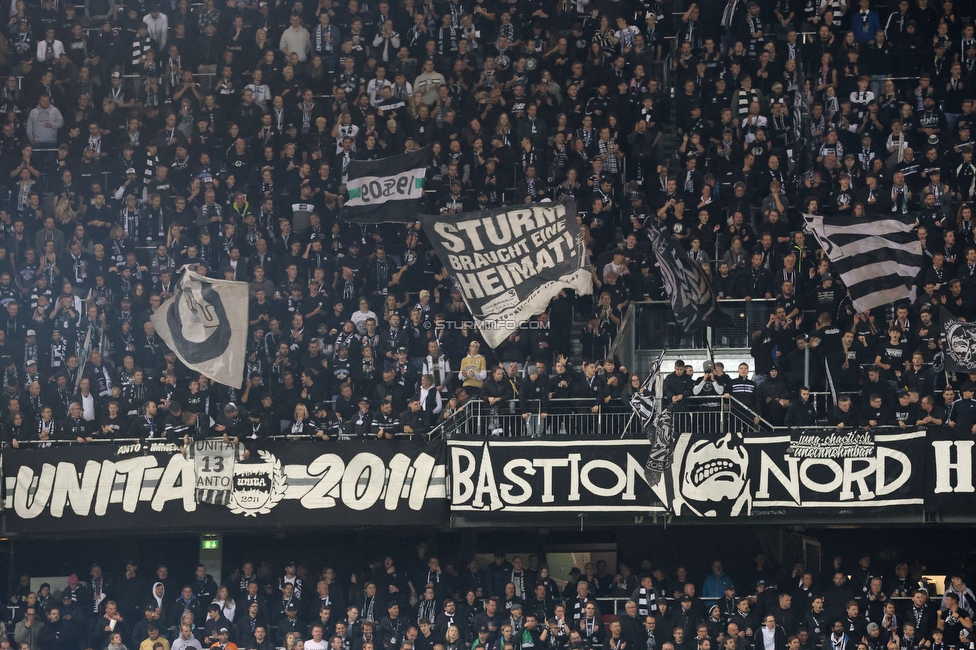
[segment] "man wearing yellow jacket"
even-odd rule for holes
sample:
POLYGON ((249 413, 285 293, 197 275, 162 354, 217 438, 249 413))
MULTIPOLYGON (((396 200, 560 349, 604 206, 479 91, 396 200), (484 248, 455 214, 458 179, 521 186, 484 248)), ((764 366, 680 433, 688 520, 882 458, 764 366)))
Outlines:
POLYGON ((458 377, 463 382, 463 386, 470 397, 475 398, 479 395, 487 375, 486 359, 479 353, 480 347, 480 342, 473 341, 469 344, 468 353, 461 361, 458 377))

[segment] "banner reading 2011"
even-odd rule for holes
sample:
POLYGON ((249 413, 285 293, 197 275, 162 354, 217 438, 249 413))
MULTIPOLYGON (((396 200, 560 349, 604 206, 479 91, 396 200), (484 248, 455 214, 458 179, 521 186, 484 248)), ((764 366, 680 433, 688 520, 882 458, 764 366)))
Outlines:
MULTIPOLYGON (((234 462, 229 493, 212 504, 203 501, 198 486, 198 468, 193 458, 183 456, 175 445, 163 442, 9 449, 3 451, 5 533, 37 533, 65 531, 158 530, 160 521, 165 521, 167 530, 219 530, 300 525, 394 526, 447 521, 446 476, 443 442, 422 445, 402 441, 325 443, 309 441, 274 441, 244 461, 234 462)), ((226 487, 220 479, 210 487, 226 487)))

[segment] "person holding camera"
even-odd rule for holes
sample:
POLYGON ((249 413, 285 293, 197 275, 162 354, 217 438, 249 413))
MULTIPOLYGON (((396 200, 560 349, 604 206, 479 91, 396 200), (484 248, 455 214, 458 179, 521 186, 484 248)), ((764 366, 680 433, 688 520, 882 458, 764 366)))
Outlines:
POLYGON ((706 360, 703 365, 703 374, 694 385, 692 389, 692 395, 699 398, 700 406, 707 408, 718 408, 720 405, 720 397, 725 394, 726 390, 722 383, 717 380, 714 363, 710 360, 706 360))

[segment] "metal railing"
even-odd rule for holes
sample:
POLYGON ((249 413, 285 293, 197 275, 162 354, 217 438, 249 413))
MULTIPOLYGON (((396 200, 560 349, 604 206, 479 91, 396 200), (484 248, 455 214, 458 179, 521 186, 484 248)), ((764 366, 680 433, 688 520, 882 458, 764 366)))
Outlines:
POLYGON ((675 432, 696 431, 735 431, 745 433, 755 433, 772 431, 777 428, 736 398, 728 394, 718 396, 688 396, 671 405, 672 427, 675 432))
MULTIPOLYGON (((149 445, 156 444, 172 444, 178 446, 182 444, 182 440, 169 440, 165 438, 151 438, 143 440, 138 438, 95 438, 89 442, 79 442, 75 439, 23 440, 17 441, 17 448, 35 448, 40 449, 52 447, 87 446, 110 444, 140 444, 144 446, 143 453, 149 453, 149 445)), ((318 440, 318 436, 311 434, 287 434, 283 433, 265 437, 263 440, 270 441, 299 441, 318 440)), ((342 442, 359 439, 370 440, 376 437, 369 434, 361 438, 348 435, 344 431, 330 437, 330 442, 342 442)), ((411 440, 424 434, 403 432, 394 435, 394 440, 411 440)), ((0 448, 13 447, 11 443, 0 443, 0 448)), ((215 436, 211 439, 216 439, 220 436, 215 436)))
MULTIPOLYGON (((695 431, 700 432, 721 432, 734 431, 746 434, 756 434, 802 430, 811 433, 837 431, 837 427, 824 424, 821 420, 811 425, 799 427, 773 424, 731 395, 726 394, 719 397, 686 397, 671 406, 672 427, 675 432, 695 431)), ((878 426, 846 426, 842 428, 846 431, 857 430, 861 431, 884 432, 906 431, 899 425, 880 425, 878 426)), ((826 403, 828 393, 811 393, 811 399, 820 398, 826 403)))
MULTIPOLYGON (((625 604, 632 599, 628 596, 611 597, 603 596, 594 598, 599 608, 600 612, 603 616, 617 616, 625 614, 625 604)), ((712 604, 718 603, 721 599, 717 597, 696 597, 705 607, 706 612, 712 604)), ((887 599, 896 603, 896 607, 902 605, 906 606, 913 600, 909 597, 898 597, 892 596, 887 599)), ((742 591, 742 595, 750 594, 748 588, 742 591)), ((737 590, 737 596, 741 595, 737 590)), ((938 598, 938 594, 934 597, 938 598)))
POLYGON ((597 412, 591 412, 591 401, 574 399, 553 399, 544 413, 537 410, 524 415, 518 412, 518 401, 514 400, 490 406, 484 400, 472 400, 463 405, 457 412, 437 425, 428 436, 430 440, 458 437, 474 437, 531 438, 556 435, 565 436, 598 436, 620 438, 629 435, 641 435, 639 424, 635 419, 633 411, 618 401, 614 404, 601 406, 597 412))

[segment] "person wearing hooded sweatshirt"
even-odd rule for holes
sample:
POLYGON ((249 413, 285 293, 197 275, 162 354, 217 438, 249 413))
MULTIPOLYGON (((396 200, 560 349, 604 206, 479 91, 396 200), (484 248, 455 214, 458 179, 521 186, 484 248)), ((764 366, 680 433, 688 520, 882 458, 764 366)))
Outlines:
POLYGON ((64 589, 61 594, 60 611, 60 616, 61 620, 70 625, 73 629, 75 638, 82 638, 87 632, 87 623, 84 617, 84 609, 79 603, 72 600, 72 596, 68 589, 64 589))
POLYGON ((708 629, 709 637, 716 638, 724 633, 728 627, 725 619, 722 614, 721 607, 716 604, 711 606, 708 612, 708 617, 704 622, 708 629))
POLYGON ((770 370, 767 380, 758 386, 756 392, 756 407, 765 419, 774 425, 782 425, 785 420, 786 413, 790 404, 788 388, 779 376, 779 367, 774 365, 770 370))
POLYGON ((166 614, 170 604, 167 600, 166 588, 164 582, 158 581, 153 584, 149 595, 143 603, 143 609, 147 610, 151 604, 156 607, 156 615, 154 620, 166 620, 166 614))
POLYGON ((220 641, 219 634, 221 629, 227 629, 228 631, 233 627, 230 621, 224 616, 220 605, 213 603, 208 606, 206 623, 204 625, 204 642, 212 646, 220 641))

